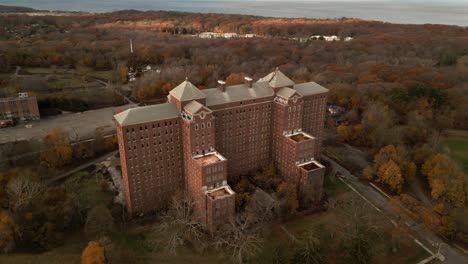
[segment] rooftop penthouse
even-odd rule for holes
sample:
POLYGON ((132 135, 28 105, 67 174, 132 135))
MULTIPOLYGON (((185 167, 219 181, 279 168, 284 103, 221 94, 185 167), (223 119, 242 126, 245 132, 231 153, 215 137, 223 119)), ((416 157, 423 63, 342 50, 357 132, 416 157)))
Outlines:
POLYGON ((193 158, 197 161, 203 166, 205 166, 216 163, 222 161, 226 160, 222 155, 215 151, 213 151, 208 153, 194 156, 193 158))
POLYGON ((297 165, 301 168, 308 172, 310 172, 321 169, 325 168, 324 166, 317 161, 313 160, 297 165))
POLYGON ((235 194, 235 192, 228 186, 227 185, 214 189, 206 191, 206 193, 211 200, 216 200, 224 198, 235 194))
POLYGON ((298 143, 303 142, 305 141, 314 139, 314 137, 304 132, 297 132, 295 133, 287 136, 287 137, 294 141, 298 143))

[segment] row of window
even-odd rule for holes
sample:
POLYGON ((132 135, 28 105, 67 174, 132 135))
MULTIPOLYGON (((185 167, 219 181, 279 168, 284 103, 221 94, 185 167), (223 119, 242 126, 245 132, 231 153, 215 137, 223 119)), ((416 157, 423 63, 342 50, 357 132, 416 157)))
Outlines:
POLYGON ((126 128, 126 132, 129 133, 131 132, 147 130, 153 128, 153 129, 158 128, 176 125, 178 125, 178 121, 176 120, 172 121, 169 121, 159 122, 151 124, 143 125, 139 127, 135 128, 136 127, 126 128))

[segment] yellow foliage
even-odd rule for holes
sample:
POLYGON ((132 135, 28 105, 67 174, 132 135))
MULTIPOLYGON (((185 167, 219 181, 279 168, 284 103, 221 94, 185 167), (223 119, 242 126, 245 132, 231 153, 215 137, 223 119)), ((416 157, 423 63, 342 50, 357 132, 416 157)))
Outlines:
POLYGON ((372 180, 374 176, 375 172, 375 170, 370 166, 368 167, 367 167, 363 170, 363 174, 364 178, 368 180, 372 180))
POLYGON ((434 199, 443 199, 458 207, 462 207, 465 202, 465 176, 461 170, 454 161, 452 161, 446 154, 436 154, 429 157, 423 165, 421 170, 422 174, 426 176, 431 187, 431 194, 434 199))
POLYGON ((427 208, 425 208, 422 213, 423 217, 424 224, 426 227, 427 228, 431 230, 436 228, 440 226, 441 222, 440 216, 432 210, 427 208))
POLYGON ((10 216, 6 213, 2 211, 0 211, 0 252, 5 253, 7 253, 13 250, 15 246, 14 233, 14 224, 10 216))
POLYGON ((225 82, 229 85, 231 85, 243 83, 245 75, 244 73, 232 73, 226 78, 225 82))
POLYGON ((392 160, 391 160, 386 163, 385 163, 379 168, 378 173, 380 180, 389 186, 391 190, 399 194, 401 192, 404 181, 403 177, 402 176, 401 171, 397 164, 392 160))
POLYGON ((350 133, 348 125, 342 124, 337 127, 337 133, 340 137, 342 139, 346 141, 349 140, 350 136, 350 133))
POLYGON ((53 168, 58 168, 63 166, 72 160, 72 148, 68 141, 68 136, 62 129, 58 128, 53 128, 46 137, 46 145, 48 150, 41 154, 41 161, 46 167, 53 168))
POLYGON ((397 149, 392 145, 388 145, 380 149, 380 151, 375 155, 374 160, 375 164, 379 167, 386 163, 390 160, 392 160, 396 162, 398 161, 397 149))
POLYGON ((81 258, 81 264, 102 264, 106 263, 105 250, 98 242, 94 241, 90 241, 85 249, 82 253, 81 258))

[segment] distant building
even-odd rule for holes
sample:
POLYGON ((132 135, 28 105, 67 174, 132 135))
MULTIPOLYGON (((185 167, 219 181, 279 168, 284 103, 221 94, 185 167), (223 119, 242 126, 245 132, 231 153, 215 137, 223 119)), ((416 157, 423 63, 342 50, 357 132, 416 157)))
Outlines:
POLYGON ((26 93, 19 93, 17 97, 5 98, 0 98, 0 120, 3 127, 6 124, 12 124, 18 121, 39 120, 40 116, 37 102, 36 97, 31 97, 26 93))
POLYGON ((319 201, 322 197, 323 180, 325 168, 318 161, 322 142, 328 90, 313 82, 296 84, 280 71, 276 70, 256 82, 247 77, 244 84, 229 86, 221 80, 217 88, 200 90, 187 80, 171 90, 168 96, 168 103, 129 109, 115 115, 127 210, 132 215, 138 215, 156 210, 167 204, 168 200, 178 191, 186 189, 196 201, 195 210, 199 220, 212 230, 228 221, 235 213, 235 193, 227 183, 229 178, 253 173, 273 161, 283 179, 296 187, 301 199, 306 197, 312 201, 319 201))
POLYGON ((240 36, 239 34, 235 33, 223 33, 207 32, 203 32, 197 35, 199 36, 197 37, 206 39, 223 38, 229 39, 234 38, 239 38, 240 36))
POLYGON ((343 41, 348 42, 352 40, 354 39, 351 37, 347 37, 341 38, 338 36, 335 35, 329 36, 315 35, 308 38, 310 40, 323 40, 328 42, 343 41))
POLYGON ((335 105, 329 105, 327 108, 328 113, 332 116, 337 116, 343 114, 345 112, 345 108, 341 106, 335 105))

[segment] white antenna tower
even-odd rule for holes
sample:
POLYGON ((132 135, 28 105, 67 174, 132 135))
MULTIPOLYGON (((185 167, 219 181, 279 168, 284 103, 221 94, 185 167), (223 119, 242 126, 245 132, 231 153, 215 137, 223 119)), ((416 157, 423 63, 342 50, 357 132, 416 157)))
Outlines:
POLYGON ((130 39, 130 50, 133 55, 133 48, 132 39, 130 39))

